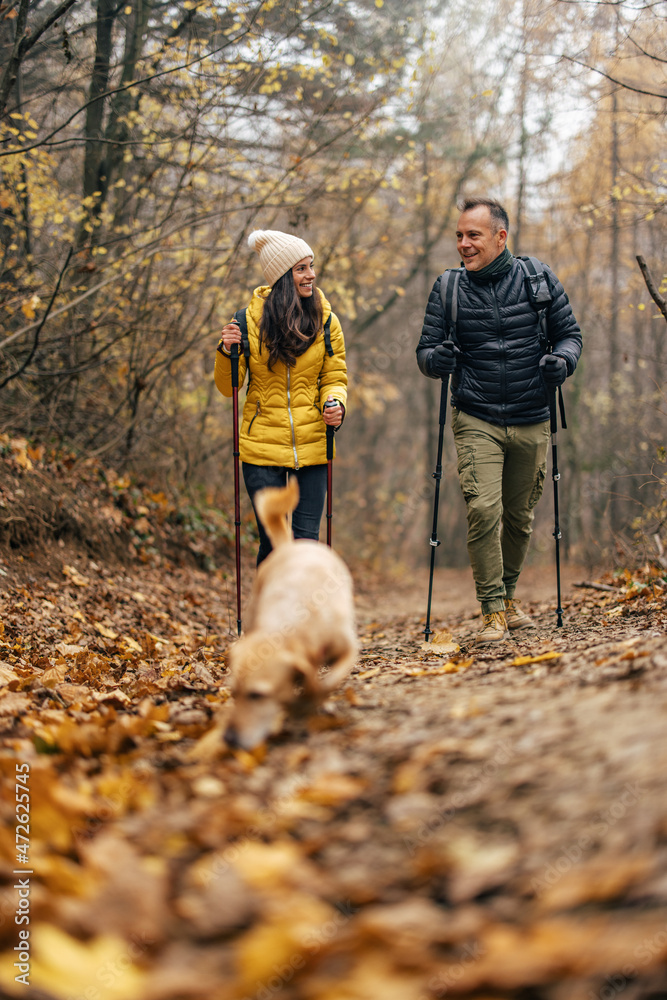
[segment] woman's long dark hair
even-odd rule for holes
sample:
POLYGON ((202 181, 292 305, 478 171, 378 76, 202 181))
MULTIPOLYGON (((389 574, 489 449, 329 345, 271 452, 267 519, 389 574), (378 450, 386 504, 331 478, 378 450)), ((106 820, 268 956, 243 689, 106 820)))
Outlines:
POLYGON ((260 325, 260 351, 265 345, 269 353, 268 368, 272 370, 274 363, 279 360, 288 366, 294 365, 297 357, 304 353, 313 342, 322 328, 323 309, 320 295, 313 280, 313 295, 301 298, 296 289, 292 269, 289 269, 274 285, 265 302, 260 325))

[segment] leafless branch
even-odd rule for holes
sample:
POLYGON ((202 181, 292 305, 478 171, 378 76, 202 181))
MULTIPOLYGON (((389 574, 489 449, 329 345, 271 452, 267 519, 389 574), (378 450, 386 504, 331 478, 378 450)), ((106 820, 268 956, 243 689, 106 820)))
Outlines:
MULTIPOLYGON (((0 151, 0 157, 11 156, 28 152, 48 142, 88 108, 93 103, 117 95, 155 80, 181 72, 218 54, 235 45, 250 33, 263 7, 263 0, 261 1, 253 15, 248 19, 245 27, 232 38, 228 38, 225 43, 212 50, 171 68, 149 74, 128 84, 111 89, 97 95, 91 100, 84 103, 64 121, 43 138, 37 140, 30 145, 0 151)), ((309 12, 308 16, 299 20, 298 25, 302 24, 313 17, 321 10, 326 10, 330 6, 330 2, 324 2, 320 7, 313 11, 309 12)))
POLYGON ((656 97, 660 99, 667 99, 667 93, 660 93, 643 89, 622 81, 599 69, 587 63, 570 56, 564 54, 560 57, 567 61, 571 62, 598 74, 618 86, 629 91, 647 96, 656 97))
POLYGON ((656 286, 650 271, 642 255, 637 255, 636 258, 648 290, 651 296, 661 312, 667 322, 667 301, 659 292, 656 286))
POLYGON ((658 56, 649 52, 641 46, 639 44, 635 39, 628 35, 628 40, 645 56, 650 59, 654 61, 667 64, 667 59, 658 56))
POLYGON ((36 330, 32 347, 27 357, 22 364, 17 370, 6 377, 0 384, 0 390, 5 387, 8 383, 21 374, 27 367, 37 350, 40 335, 48 317, 58 292, 63 277, 66 271, 74 249, 70 247, 66 260, 59 274, 57 282, 46 310, 36 330))

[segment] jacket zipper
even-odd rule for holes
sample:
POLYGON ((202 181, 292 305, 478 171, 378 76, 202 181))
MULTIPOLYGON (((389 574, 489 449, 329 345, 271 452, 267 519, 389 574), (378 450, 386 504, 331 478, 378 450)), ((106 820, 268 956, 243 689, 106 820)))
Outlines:
POLYGON ((506 367, 505 362, 506 346, 502 335, 500 314, 497 299, 495 284, 493 282, 491 286, 495 323, 499 342, 501 358, 500 372, 501 390, 501 399, 504 401, 500 404, 504 415, 506 408, 505 397, 506 399, 506 367))
POLYGON ((295 439, 295 431, 293 417, 291 409, 290 373, 290 367, 288 364, 287 369, 287 405, 290 424, 293 451, 295 463, 294 467, 296 471, 299 469, 299 465, 295 439))
POLYGON ((251 420, 248 427, 248 434, 250 434, 251 429, 254 422, 257 416, 261 414, 261 410, 259 401, 257 401, 256 407, 256 411, 251 420))

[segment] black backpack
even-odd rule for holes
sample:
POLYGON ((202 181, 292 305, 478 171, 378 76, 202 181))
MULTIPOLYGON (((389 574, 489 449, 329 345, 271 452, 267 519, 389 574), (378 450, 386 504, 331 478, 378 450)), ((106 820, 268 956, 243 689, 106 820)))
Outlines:
MULTIPOLYGON (((524 272, 524 277, 529 299, 537 312, 540 344, 545 353, 551 350, 548 336, 546 314, 552 298, 542 264, 537 258, 529 256, 516 257, 524 272)), ((457 269, 447 269, 440 277, 440 291, 445 317, 445 330, 449 338, 456 344, 457 340, 458 292, 460 277, 464 269, 463 266, 457 269)), ((558 386, 558 396, 562 428, 566 427, 562 387, 558 386)))

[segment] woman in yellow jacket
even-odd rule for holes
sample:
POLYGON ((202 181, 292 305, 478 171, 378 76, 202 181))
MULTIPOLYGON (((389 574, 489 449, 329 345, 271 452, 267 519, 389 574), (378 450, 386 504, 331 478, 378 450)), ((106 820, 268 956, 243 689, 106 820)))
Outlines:
MULTIPOLYGON (((293 235, 271 230, 252 232, 247 243, 257 251, 266 284, 255 289, 247 311, 249 359, 239 350, 239 387, 248 372, 249 378, 239 437, 243 476, 250 499, 263 487, 285 485, 288 474, 298 477, 300 498, 292 518, 293 537, 318 539, 327 485, 326 426, 339 427, 345 414, 347 378, 344 339, 340 323, 320 290, 316 287, 312 251, 305 241, 293 235), (325 343, 324 327, 330 315, 330 354, 325 343)), ((222 395, 232 397, 230 352, 233 344, 241 344, 241 331, 235 319, 223 328, 215 362, 215 382, 222 395)), ((272 545, 258 520, 260 543, 257 564, 269 554, 272 545)))

